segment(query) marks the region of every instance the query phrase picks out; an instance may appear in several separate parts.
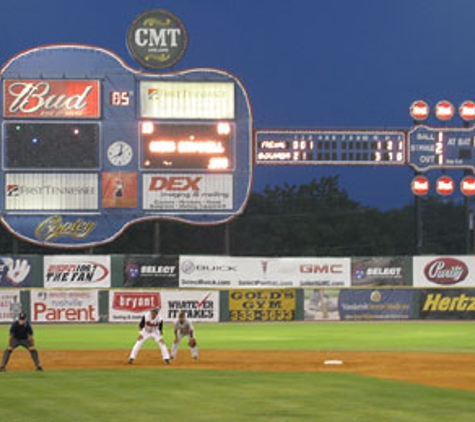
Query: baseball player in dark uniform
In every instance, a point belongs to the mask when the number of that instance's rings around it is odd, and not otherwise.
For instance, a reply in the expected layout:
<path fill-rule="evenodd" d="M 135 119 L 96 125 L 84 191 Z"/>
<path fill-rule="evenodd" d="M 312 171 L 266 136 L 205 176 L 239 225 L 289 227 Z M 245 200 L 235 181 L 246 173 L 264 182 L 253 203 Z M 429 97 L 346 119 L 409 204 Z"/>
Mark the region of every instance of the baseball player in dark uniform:
<path fill-rule="evenodd" d="M 9 345 L 7 349 L 5 350 L 0 371 L 5 372 L 8 361 L 14 349 L 21 346 L 28 350 L 38 371 L 42 371 L 43 369 L 39 361 L 38 353 L 34 346 L 33 330 L 27 318 L 25 313 L 19 313 L 18 320 L 14 321 L 10 328 Z"/>

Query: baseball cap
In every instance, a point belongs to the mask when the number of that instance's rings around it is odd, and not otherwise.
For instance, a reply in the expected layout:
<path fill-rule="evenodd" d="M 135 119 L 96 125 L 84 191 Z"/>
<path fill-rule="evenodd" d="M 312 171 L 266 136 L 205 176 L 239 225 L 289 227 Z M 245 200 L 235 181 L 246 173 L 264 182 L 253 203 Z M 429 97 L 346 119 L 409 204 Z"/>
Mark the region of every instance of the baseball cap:
<path fill-rule="evenodd" d="M 21 320 L 26 320 L 27 318 L 26 314 L 22 312 L 22 313 L 19 314 L 18 319 Z"/>
<path fill-rule="evenodd" d="M 151 309 L 152 310 L 150 311 L 158 314 L 159 312 L 159 308 L 157 307 L 155 307 Z"/>

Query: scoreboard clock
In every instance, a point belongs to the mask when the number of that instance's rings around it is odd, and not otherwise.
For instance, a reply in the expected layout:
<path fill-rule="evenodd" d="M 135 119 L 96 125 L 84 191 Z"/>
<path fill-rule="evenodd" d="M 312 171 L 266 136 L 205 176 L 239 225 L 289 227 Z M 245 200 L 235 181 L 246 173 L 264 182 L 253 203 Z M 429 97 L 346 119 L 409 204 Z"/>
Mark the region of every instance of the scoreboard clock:
<path fill-rule="evenodd" d="M 176 73 L 148 74 L 130 69 L 114 54 L 100 48 L 75 45 L 41 47 L 24 52 L 12 58 L 0 72 L 2 112 L 1 116 L 2 152 L 0 180 L 4 193 L 0 198 L 0 210 L 3 223 L 12 231 L 24 239 L 38 244 L 69 248 L 92 246 L 114 239 L 131 223 L 145 219 L 172 219 L 193 224 L 215 224 L 225 222 L 243 210 L 249 196 L 252 174 L 252 118 L 248 96 L 240 81 L 228 72 L 212 69 L 193 69 Z"/>

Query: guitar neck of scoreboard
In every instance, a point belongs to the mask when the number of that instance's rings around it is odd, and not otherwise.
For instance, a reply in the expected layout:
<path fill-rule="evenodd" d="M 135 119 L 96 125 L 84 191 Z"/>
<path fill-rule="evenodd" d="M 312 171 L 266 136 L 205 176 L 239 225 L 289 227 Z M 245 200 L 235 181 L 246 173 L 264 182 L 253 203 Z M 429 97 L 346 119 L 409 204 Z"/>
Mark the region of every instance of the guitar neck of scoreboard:
<path fill-rule="evenodd" d="M 350 130 L 340 131 L 317 130 L 305 131 L 256 131 L 255 140 L 255 163 L 259 165 L 398 165 L 408 165 L 418 170 L 423 171 L 433 168 L 470 168 L 475 169 L 475 129 L 447 128 L 431 128 L 424 126 L 418 126 L 409 130 L 375 131 Z"/>

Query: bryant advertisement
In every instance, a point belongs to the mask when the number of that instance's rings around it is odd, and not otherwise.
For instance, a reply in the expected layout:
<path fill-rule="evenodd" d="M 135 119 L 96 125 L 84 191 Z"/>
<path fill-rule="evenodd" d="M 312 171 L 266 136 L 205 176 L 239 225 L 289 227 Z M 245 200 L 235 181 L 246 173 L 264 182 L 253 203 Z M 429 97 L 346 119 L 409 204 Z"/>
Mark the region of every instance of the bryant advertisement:
<path fill-rule="evenodd" d="M 31 293 L 31 305 L 30 318 L 32 322 L 67 323 L 75 323 L 98 322 L 100 318 L 99 307 L 98 291 L 86 290 L 63 290 L 59 291 L 45 290 L 33 290 Z"/>
<path fill-rule="evenodd" d="M 0 288 L 5 287 L 9 288 L 16 287 L 31 287 L 33 279 L 33 271 L 38 269 L 41 264 L 39 257 L 23 255 L 16 255 L 14 256 L 0 256 Z"/>
<path fill-rule="evenodd" d="M 352 276 L 351 285 L 356 287 L 365 286 L 398 286 L 411 285 L 412 274 L 410 270 L 410 258 L 406 257 L 356 257 L 351 259 L 351 270 Z"/>
<path fill-rule="evenodd" d="M 423 289 L 419 291 L 419 319 L 438 319 L 443 320 L 447 319 L 464 320 L 471 320 L 475 319 L 475 289 Z"/>
<path fill-rule="evenodd" d="M 178 288 L 178 269 L 179 261 L 178 256 L 161 256 L 139 255 L 129 255 L 124 257 L 124 282 L 125 287 L 147 287 Z"/>
<path fill-rule="evenodd" d="M 45 288 L 109 288 L 111 285 L 111 260 L 109 255 L 92 255 L 88 256 L 74 255 L 57 255 L 51 256 L 45 255 L 43 267 L 43 280 Z"/>
<path fill-rule="evenodd" d="M 11 57 L 0 71 L 0 113 L 2 145 L 0 184 L 4 194 L 0 196 L 0 213 L 6 227 L 27 241 L 44 246 L 71 248 L 93 247 L 113 240 L 134 222 L 155 219 L 169 219 L 194 224 L 218 224 L 228 221 L 243 211 L 251 192 L 253 157 L 253 133 L 251 107 L 248 95 L 240 80 L 226 71 L 208 68 L 198 68 L 178 71 L 148 73 L 130 68 L 117 54 L 99 47 L 71 44 L 36 47 Z"/>
<path fill-rule="evenodd" d="M 414 291 L 410 289 L 380 289 L 376 290 L 370 289 L 345 289 L 340 291 L 338 303 L 339 312 L 341 320 L 360 320 L 364 321 L 373 320 L 407 320 L 412 318 L 413 312 L 413 299 Z"/>
<path fill-rule="evenodd" d="M 219 322 L 219 292 L 198 291 L 158 290 L 139 291 L 123 290 L 121 291 L 111 291 L 109 295 L 109 322 L 132 322 L 139 323 L 144 313 L 155 307 L 159 307 L 161 316 L 165 322 L 171 322 L 176 320 L 181 311 L 185 312 L 188 319 L 198 322 Z"/>
<path fill-rule="evenodd" d="M 235 290 L 229 292 L 229 317 L 231 322 L 275 321 L 290 321 L 295 320 L 296 308 L 296 289 L 285 289 L 283 290 Z"/>

